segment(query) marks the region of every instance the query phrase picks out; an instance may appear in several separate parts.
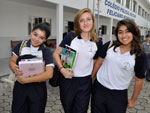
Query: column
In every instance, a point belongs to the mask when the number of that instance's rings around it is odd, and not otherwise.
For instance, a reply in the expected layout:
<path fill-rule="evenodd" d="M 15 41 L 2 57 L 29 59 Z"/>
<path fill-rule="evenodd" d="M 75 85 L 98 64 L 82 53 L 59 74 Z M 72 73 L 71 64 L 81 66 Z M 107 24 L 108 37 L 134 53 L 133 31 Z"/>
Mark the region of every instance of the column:
<path fill-rule="evenodd" d="M 57 48 L 58 46 L 62 40 L 63 38 L 63 6 L 60 2 L 58 5 L 57 3 L 56 10 L 56 42 Z"/>
<path fill-rule="evenodd" d="M 112 41 L 112 32 L 113 20 L 114 19 L 110 18 L 109 23 L 109 24 L 108 28 L 110 41 Z"/>
<path fill-rule="evenodd" d="M 99 22 L 100 18 L 99 20 L 100 12 L 100 0 L 97 0 L 98 13 L 97 14 L 97 30 L 96 31 L 98 35 L 98 30 L 100 26 L 99 27 Z"/>
<path fill-rule="evenodd" d="M 95 17 L 95 0 L 93 0 L 93 14 Z"/>
<path fill-rule="evenodd" d="M 94 8 L 93 10 L 94 5 L 92 4 L 94 4 L 94 0 L 87 0 L 87 7 L 90 8 L 93 13 Z"/>
<path fill-rule="evenodd" d="M 125 3 L 123 3 L 124 5 L 122 6 L 126 7 L 126 0 L 122 1 Z"/>

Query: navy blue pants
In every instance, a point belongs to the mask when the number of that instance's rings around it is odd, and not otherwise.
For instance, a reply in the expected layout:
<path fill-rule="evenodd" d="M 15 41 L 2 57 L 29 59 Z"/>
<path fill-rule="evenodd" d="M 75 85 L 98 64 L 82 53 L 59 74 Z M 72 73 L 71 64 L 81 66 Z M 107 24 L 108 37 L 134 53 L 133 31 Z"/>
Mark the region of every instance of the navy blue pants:
<path fill-rule="evenodd" d="M 127 105 L 128 103 L 127 90 L 112 90 L 108 89 L 103 86 L 96 80 L 95 79 L 94 84 L 92 90 L 91 107 L 91 113 L 126 113 Z"/>
<path fill-rule="evenodd" d="M 65 113 L 87 113 L 89 102 L 91 90 L 92 81 L 91 76 L 86 76 L 88 77 L 74 77 L 71 79 L 66 79 L 63 77 L 61 78 L 60 83 L 60 97 Z"/>
<path fill-rule="evenodd" d="M 47 96 L 46 83 L 45 82 L 37 83 L 21 84 L 16 81 L 14 86 L 13 93 L 12 109 L 12 113 L 43 113 L 45 112 L 45 108 L 46 104 Z"/>

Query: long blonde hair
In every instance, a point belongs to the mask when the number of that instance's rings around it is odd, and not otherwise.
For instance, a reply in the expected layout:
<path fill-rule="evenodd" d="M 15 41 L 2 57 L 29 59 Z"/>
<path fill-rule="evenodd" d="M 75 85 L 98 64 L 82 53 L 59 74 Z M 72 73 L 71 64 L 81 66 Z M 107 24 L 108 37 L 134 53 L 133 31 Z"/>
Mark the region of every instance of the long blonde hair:
<path fill-rule="evenodd" d="M 93 22 L 93 26 L 90 32 L 91 40 L 95 42 L 98 42 L 98 38 L 95 32 L 95 18 L 93 14 L 89 8 L 83 8 L 82 10 L 78 11 L 78 12 L 74 18 L 74 30 L 75 36 L 77 36 L 81 34 L 82 30 L 80 29 L 79 20 L 82 14 L 86 13 L 86 12 L 90 14 L 92 17 Z"/>

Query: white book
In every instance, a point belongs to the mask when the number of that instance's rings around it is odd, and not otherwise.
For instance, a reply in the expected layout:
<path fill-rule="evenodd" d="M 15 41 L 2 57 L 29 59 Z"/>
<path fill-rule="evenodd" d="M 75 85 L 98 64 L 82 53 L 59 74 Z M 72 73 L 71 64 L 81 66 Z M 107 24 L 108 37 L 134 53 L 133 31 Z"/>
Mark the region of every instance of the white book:
<path fill-rule="evenodd" d="M 43 72 L 44 72 L 45 64 L 46 63 L 42 60 L 38 59 L 24 59 L 26 60 L 21 60 L 19 63 L 19 69 L 23 72 L 23 76 L 26 77 L 35 76 L 33 75 L 39 74 Z"/>

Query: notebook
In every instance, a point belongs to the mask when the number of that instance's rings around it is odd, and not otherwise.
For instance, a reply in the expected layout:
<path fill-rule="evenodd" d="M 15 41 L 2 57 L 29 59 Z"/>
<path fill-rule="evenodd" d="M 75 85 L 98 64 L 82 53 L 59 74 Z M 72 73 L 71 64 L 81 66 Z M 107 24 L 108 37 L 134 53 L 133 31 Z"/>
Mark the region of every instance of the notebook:
<path fill-rule="evenodd" d="M 62 48 L 61 56 L 61 60 L 64 67 L 67 68 L 73 69 L 73 67 L 74 67 L 77 56 L 77 53 L 75 49 L 74 51 L 74 49 L 67 45 L 65 45 L 65 48 Z"/>
<path fill-rule="evenodd" d="M 23 76 L 25 77 L 29 77 L 33 76 L 37 74 L 39 74 L 43 72 L 44 72 L 45 62 L 44 64 L 43 60 L 28 59 L 24 59 L 26 60 L 21 60 L 19 63 L 19 69 L 23 72 Z"/>

